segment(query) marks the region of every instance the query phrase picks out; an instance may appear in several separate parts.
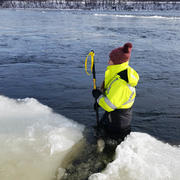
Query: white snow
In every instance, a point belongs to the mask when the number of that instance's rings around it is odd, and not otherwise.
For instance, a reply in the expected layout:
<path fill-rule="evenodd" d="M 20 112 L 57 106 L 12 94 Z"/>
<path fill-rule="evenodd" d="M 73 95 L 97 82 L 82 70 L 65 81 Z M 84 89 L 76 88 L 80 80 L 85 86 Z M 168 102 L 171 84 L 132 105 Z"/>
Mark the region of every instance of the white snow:
<path fill-rule="evenodd" d="M 115 160 L 112 163 L 108 164 L 107 168 L 102 172 L 97 173 L 90 176 L 88 180 L 153 180 L 176 180 L 180 179 L 180 147 L 176 146 L 172 146 L 164 143 L 147 134 L 143 133 L 133 132 L 128 136 L 126 140 L 119 145 L 116 150 Z"/>
<path fill-rule="evenodd" d="M 54 113 L 52 109 L 40 103 L 36 100 L 32 98 L 20 99 L 17 100 L 8 98 L 0 95 L 0 165 L 0 179 L 3 180 L 49 180 L 54 179 L 56 175 L 59 167 L 59 178 L 64 171 L 61 167 L 62 162 L 69 151 L 73 151 L 73 146 L 80 141 L 83 137 L 82 132 L 84 127 L 71 120 L 70 120 L 59 114 Z"/>

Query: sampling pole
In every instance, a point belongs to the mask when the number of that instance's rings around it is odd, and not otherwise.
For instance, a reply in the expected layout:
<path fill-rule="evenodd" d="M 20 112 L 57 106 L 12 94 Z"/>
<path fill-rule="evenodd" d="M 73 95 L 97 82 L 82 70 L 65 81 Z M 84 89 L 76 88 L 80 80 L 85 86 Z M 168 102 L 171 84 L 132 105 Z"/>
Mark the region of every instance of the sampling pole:
<path fill-rule="evenodd" d="M 87 70 L 87 61 L 89 56 L 91 56 L 91 71 L 93 75 L 93 89 L 97 89 L 96 82 L 96 78 L 95 63 L 94 56 L 95 54 L 93 50 L 91 50 L 91 51 L 87 56 L 85 60 L 85 70 L 88 76 L 89 75 L 90 75 Z M 99 128 L 99 114 L 98 107 L 97 98 L 95 98 L 95 105 L 96 117 L 97 125 Z"/>

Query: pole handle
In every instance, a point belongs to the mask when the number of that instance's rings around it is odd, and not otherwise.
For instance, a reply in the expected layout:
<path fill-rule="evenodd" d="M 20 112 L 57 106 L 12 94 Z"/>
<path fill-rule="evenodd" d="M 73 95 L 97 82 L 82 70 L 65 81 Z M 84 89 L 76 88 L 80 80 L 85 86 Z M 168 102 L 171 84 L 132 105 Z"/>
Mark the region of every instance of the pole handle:
<path fill-rule="evenodd" d="M 95 54 L 93 50 L 91 50 L 91 52 L 86 56 L 85 63 L 85 70 L 87 75 L 90 75 L 87 70 L 87 65 L 88 57 L 91 56 L 91 72 L 93 73 L 93 67 L 95 70 L 94 65 L 94 56 Z M 94 76 L 95 75 L 93 75 L 93 76 Z"/>

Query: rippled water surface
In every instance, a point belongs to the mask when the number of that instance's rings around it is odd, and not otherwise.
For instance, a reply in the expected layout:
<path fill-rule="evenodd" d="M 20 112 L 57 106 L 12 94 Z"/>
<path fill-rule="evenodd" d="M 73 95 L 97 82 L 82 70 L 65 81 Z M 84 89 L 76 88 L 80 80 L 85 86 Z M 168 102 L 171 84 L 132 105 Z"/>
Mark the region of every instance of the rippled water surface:
<path fill-rule="evenodd" d="M 91 95 L 92 85 L 92 78 L 86 75 L 84 69 L 84 59 L 92 48 L 95 52 L 97 76 L 97 83 L 100 85 L 104 77 L 104 72 L 107 65 L 108 55 L 110 51 L 128 41 L 133 42 L 133 48 L 130 65 L 136 69 L 141 77 L 137 89 L 137 96 L 134 108 L 134 113 L 132 125 L 132 131 L 145 132 L 164 142 L 177 145 L 180 144 L 180 63 L 180 12 L 110 12 L 76 11 L 43 10 L 6 10 L 0 9 L 0 94 L 13 99 L 31 97 L 52 108 L 54 111 L 88 127 L 87 141 L 91 141 L 93 138 L 91 127 L 96 124 L 95 115 L 93 108 L 93 99 Z"/>

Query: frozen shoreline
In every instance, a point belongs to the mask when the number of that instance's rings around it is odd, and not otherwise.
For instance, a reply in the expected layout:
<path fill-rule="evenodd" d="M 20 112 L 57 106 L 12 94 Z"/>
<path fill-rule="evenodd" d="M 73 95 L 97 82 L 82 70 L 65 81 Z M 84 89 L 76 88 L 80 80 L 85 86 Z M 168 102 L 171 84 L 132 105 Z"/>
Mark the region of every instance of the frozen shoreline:
<path fill-rule="evenodd" d="M 89 3 L 91 2 L 86 0 L 80 1 L 68 1 L 68 2 L 64 0 L 50 0 L 46 1 L 3 1 L 0 7 L 3 8 L 32 8 L 51 9 L 65 9 L 94 10 L 101 10 L 126 11 L 131 11 L 148 10 L 146 11 L 155 10 L 180 10 L 180 2 L 172 1 L 173 2 L 169 2 L 163 1 L 165 2 L 149 1 L 141 2 L 137 1 L 135 2 L 131 1 L 125 2 L 120 2 L 115 0 L 114 2 L 105 3 L 104 1 L 97 1 L 93 3 Z"/>
<path fill-rule="evenodd" d="M 172 180 L 176 180 L 180 178 L 179 168 L 180 146 L 172 146 L 166 143 L 164 143 L 149 135 L 145 133 L 136 132 L 132 132 L 121 144 L 117 146 L 114 161 L 108 164 L 106 168 L 102 172 L 96 173 L 90 176 L 88 180 L 108 180 L 110 179 L 115 180 L 119 179 L 124 180 L 138 180 L 151 179 L 152 175 L 154 180 L 167 179 Z"/>
<path fill-rule="evenodd" d="M 59 114 L 54 113 L 52 109 L 47 106 L 40 103 L 35 98 L 15 99 L 11 99 L 4 96 L 0 96 L 0 120 L 0 142 L 1 146 L 0 155 L 1 160 L 0 165 L 0 179 L 7 180 L 11 179 L 18 180 L 28 179 L 32 180 L 36 179 L 41 180 L 48 180 L 57 178 L 59 179 L 63 174 L 65 170 L 64 169 L 67 165 L 79 152 L 83 144 L 83 134 L 84 126 L 77 123 Z"/>

